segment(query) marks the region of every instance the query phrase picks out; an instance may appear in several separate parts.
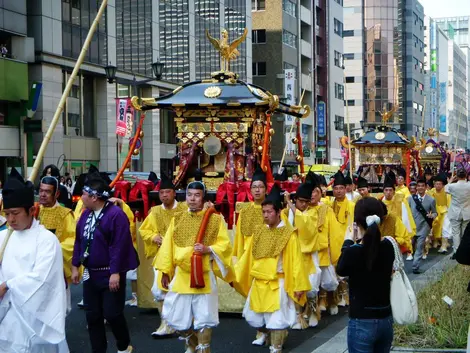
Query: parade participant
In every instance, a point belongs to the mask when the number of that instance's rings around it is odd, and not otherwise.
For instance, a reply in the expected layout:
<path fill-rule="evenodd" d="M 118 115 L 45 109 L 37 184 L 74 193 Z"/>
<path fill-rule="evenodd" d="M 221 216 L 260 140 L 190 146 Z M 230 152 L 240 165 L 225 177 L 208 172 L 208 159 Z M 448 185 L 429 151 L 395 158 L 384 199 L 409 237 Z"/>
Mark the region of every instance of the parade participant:
<path fill-rule="evenodd" d="M 63 353 L 69 353 L 66 341 L 65 333 L 66 299 L 62 253 L 59 242 L 54 234 L 47 230 L 34 219 L 35 210 L 34 203 L 34 186 L 30 181 L 25 182 L 16 169 L 12 168 L 10 175 L 3 189 L 3 202 L 4 210 L 10 229 L 0 232 L 0 352 L 46 353 L 50 352 Z"/>
<path fill-rule="evenodd" d="M 440 242 L 440 248 L 438 251 L 439 253 L 443 253 L 447 252 L 448 244 L 448 239 L 442 236 L 442 232 L 443 228 L 444 220 L 447 215 L 447 212 L 451 202 L 451 196 L 445 192 L 444 188 L 447 183 L 447 176 L 445 173 L 441 173 L 435 177 L 434 184 L 434 189 L 430 190 L 428 194 L 435 199 L 438 216 L 434 221 L 432 228 L 433 248 L 438 248 Z"/>
<path fill-rule="evenodd" d="M 55 234 L 60 242 L 63 256 L 63 261 L 64 273 L 67 283 L 67 288 L 66 292 L 67 298 L 67 312 L 71 312 L 71 295 L 69 286 L 71 283 L 71 264 L 75 239 L 75 233 L 76 223 L 72 210 L 62 206 L 58 203 L 57 199 L 60 193 L 58 180 L 50 176 L 46 176 L 41 179 L 39 190 L 39 200 L 40 208 L 38 220 L 45 228 Z"/>
<path fill-rule="evenodd" d="M 406 228 L 409 234 L 409 239 L 413 238 L 416 232 L 416 225 L 412 215 L 410 207 L 408 203 L 404 197 L 403 193 L 395 193 L 396 180 L 395 175 L 392 171 L 385 175 L 385 178 L 383 188 L 384 196 L 382 201 L 387 207 L 388 213 L 395 216 L 402 221 Z M 411 260 L 413 259 L 411 253 L 408 253 L 407 259 Z"/>
<path fill-rule="evenodd" d="M 411 196 L 410 192 L 407 186 L 405 185 L 406 181 L 406 171 L 401 168 L 398 171 L 397 181 L 397 185 L 394 192 L 403 194 L 405 199 L 406 199 L 410 196 Z"/>
<path fill-rule="evenodd" d="M 130 230 L 134 245 L 137 249 L 136 238 L 136 227 L 134 214 L 129 206 L 121 199 L 111 197 L 107 200 L 110 202 L 120 207 L 126 215 L 129 221 Z M 101 172 L 92 164 L 88 170 L 88 174 L 82 174 L 79 178 L 79 180 L 76 184 L 76 188 L 80 188 L 82 190 L 89 175 L 98 174 L 105 182 L 108 187 L 111 183 L 108 173 Z M 135 307 L 138 303 L 137 292 L 137 274 L 135 270 L 129 272 L 127 276 L 131 281 L 132 298 L 126 302 L 126 305 Z M 74 211 L 75 220 L 78 222 L 82 214 L 86 208 L 81 198 L 79 199 Z M 83 307 L 83 300 L 77 304 L 79 307 Z M 109 191 L 110 196 L 112 195 L 112 190 Z M 74 189 L 74 193 L 78 192 Z"/>
<path fill-rule="evenodd" d="M 370 197 L 369 186 L 367 179 L 364 178 L 360 176 L 357 179 L 357 190 L 359 193 L 361 197 L 361 198 Z"/>
<path fill-rule="evenodd" d="M 400 218 L 393 214 L 388 213 L 387 206 L 382 202 L 384 216 L 379 226 L 382 236 L 390 236 L 394 238 L 400 247 L 406 251 L 406 253 L 412 253 L 412 239 L 407 229 L 403 223 Z"/>
<path fill-rule="evenodd" d="M 413 274 L 420 274 L 421 272 L 419 268 L 422 256 L 423 256 L 425 242 L 430 232 L 434 220 L 437 216 L 436 203 L 433 197 L 426 194 L 426 182 L 423 178 L 417 181 L 417 194 L 410 196 L 407 200 L 412 212 L 412 215 L 416 223 L 416 235 L 415 250 L 413 262 Z"/>
<path fill-rule="evenodd" d="M 306 311 L 300 304 L 296 304 L 297 316 L 297 321 L 292 328 L 295 329 L 303 329 L 309 326 L 314 327 L 318 326 L 317 309 L 317 298 L 319 290 L 321 275 L 319 260 L 318 251 L 328 248 L 328 239 L 322 241 L 318 239 L 319 235 L 317 231 L 318 213 L 314 208 L 308 207 L 311 201 L 313 189 L 318 186 L 315 179 L 300 185 L 295 194 L 295 204 L 291 201 L 288 193 L 285 194 L 285 201 L 288 207 L 282 211 L 281 219 L 297 228 L 298 236 L 299 241 L 306 273 L 307 273 L 310 281 L 311 289 L 307 294 L 307 299 L 309 306 Z M 310 320 L 307 324 L 304 320 L 304 312 Z"/>
<path fill-rule="evenodd" d="M 451 197 L 451 201 L 448 212 L 448 217 L 450 222 L 452 233 L 454 255 L 456 252 L 465 229 L 470 221 L 470 183 L 466 180 L 467 174 L 464 169 L 460 169 L 451 181 L 456 183 L 450 183 L 445 186 L 445 190 Z"/>
<path fill-rule="evenodd" d="M 426 191 L 428 191 L 428 192 L 434 188 L 434 179 L 431 179 L 427 181 L 426 184 Z"/>
<path fill-rule="evenodd" d="M 270 333 L 270 353 L 280 353 L 287 335 L 287 330 L 296 322 L 296 315 L 295 302 L 303 306 L 306 301 L 306 292 L 310 290 L 310 286 L 301 255 L 301 246 L 294 228 L 289 224 L 281 220 L 281 211 L 282 207 L 280 190 L 275 184 L 262 205 L 265 224 L 257 227 L 253 235 L 253 239 L 236 265 L 236 274 L 237 282 L 247 298 L 243 311 L 243 315 L 250 326 Z"/>
<path fill-rule="evenodd" d="M 354 203 L 346 198 L 346 185 L 347 181 L 342 172 L 338 171 L 334 176 L 333 193 L 335 199 L 332 205 L 332 207 L 339 225 L 339 233 L 337 236 L 343 240 L 348 226 L 352 226 L 352 220 L 354 213 Z M 343 278 L 340 282 L 337 290 L 339 299 L 338 306 L 346 306 L 349 302 L 347 284 Z M 336 261 L 332 264 L 336 266 Z"/>
<path fill-rule="evenodd" d="M 72 209 L 72 202 L 70 198 L 68 196 L 68 191 L 65 185 L 59 183 L 59 196 L 57 197 L 57 201 L 61 204 L 68 208 Z M 46 176 L 57 178 L 58 182 L 61 178 L 60 171 L 57 166 L 56 166 L 52 164 L 47 166 L 46 166 L 43 171 L 41 177 L 41 179 Z"/>
<path fill-rule="evenodd" d="M 346 182 L 345 188 L 346 186 L 346 198 L 350 201 L 356 202 L 360 197 L 360 195 L 358 192 L 354 190 L 354 186 L 352 178 L 348 175 L 345 178 L 345 184 Z"/>
<path fill-rule="evenodd" d="M 410 192 L 410 196 L 416 194 L 417 191 L 416 190 L 417 183 L 415 181 L 411 181 L 413 182 L 410 182 L 409 187 Z"/>
<path fill-rule="evenodd" d="M 263 217 L 261 203 L 266 199 L 267 188 L 266 175 L 258 165 L 251 179 L 250 190 L 254 201 L 240 211 L 237 222 L 235 235 L 234 239 L 233 254 L 234 257 L 239 258 L 242 256 L 244 251 L 248 246 L 247 242 L 251 241 L 251 237 L 256 226 L 263 224 Z"/>
<path fill-rule="evenodd" d="M 215 214 L 211 214 L 214 208 L 204 209 L 205 186 L 202 182 L 196 181 L 189 184 L 186 191 L 186 200 L 189 210 L 177 213 L 171 221 L 155 262 L 155 268 L 162 273 L 161 285 L 169 291 L 165 296 L 162 315 L 171 327 L 176 330 L 185 341 L 187 353 L 209 353 L 211 340 L 212 329 L 219 324 L 218 309 L 218 288 L 215 273 L 229 282 L 233 281 L 233 271 L 231 263 L 231 254 L 232 250 L 226 226 L 222 216 Z M 196 256 L 202 259 L 202 264 L 196 269 L 192 267 Z"/>
<path fill-rule="evenodd" d="M 110 325 L 117 342 L 118 353 L 128 353 L 132 351 L 127 323 L 123 313 L 126 293 L 126 273 L 137 268 L 138 261 L 132 241 L 128 219 L 122 210 L 109 201 L 110 190 L 105 180 L 97 172 L 88 175 L 83 191 L 82 200 L 86 208 L 77 224 L 77 232 L 72 263 L 72 279 L 75 284 L 79 284 L 79 267 L 84 266 L 83 281 L 83 296 L 85 304 L 86 317 L 92 349 L 94 353 L 105 353 L 107 349 L 107 343 L 104 319 Z"/>
<path fill-rule="evenodd" d="M 186 211 L 187 207 L 185 203 L 179 203 L 176 199 L 176 193 L 174 183 L 164 174 L 162 174 L 160 183 L 159 196 L 162 205 L 152 207 L 148 215 L 139 229 L 140 234 L 144 242 L 145 248 L 145 257 L 154 259 L 155 263 L 159 248 L 162 244 L 165 235 L 172 219 L 176 213 Z M 155 270 L 154 281 L 152 290 L 158 308 L 161 317 L 162 315 L 163 302 L 166 292 L 161 286 L 161 273 Z M 159 328 L 150 335 L 155 337 L 169 335 L 174 333 L 173 329 L 169 327 L 166 321 L 162 319 Z"/>
<path fill-rule="evenodd" d="M 296 172 L 292 174 L 292 182 L 301 182 L 300 174 Z"/>
<path fill-rule="evenodd" d="M 325 204 L 331 205 L 331 199 L 328 195 L 327 197 L 328 184 L 324 175 L 318 174 L 314 174 L 317 176 L 318 180 L 319 181 L 317 181 L 320 187 L 321 191 L 321 202 Z"/>
<path fill-rule="evenodd" d="M 426 184 L 431 180 L 433 179 L 433 173 L 430 167 L 425 167 L 424 172 L 424 176 Z"/>

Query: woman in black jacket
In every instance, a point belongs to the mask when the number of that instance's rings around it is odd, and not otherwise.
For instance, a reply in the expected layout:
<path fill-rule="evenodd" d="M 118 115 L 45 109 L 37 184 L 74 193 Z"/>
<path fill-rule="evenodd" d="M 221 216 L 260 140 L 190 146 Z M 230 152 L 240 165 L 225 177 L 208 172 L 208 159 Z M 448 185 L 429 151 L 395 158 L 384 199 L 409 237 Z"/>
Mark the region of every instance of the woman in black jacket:
<path fill-rule="evenodd" d="M 348 333 L 348 347 L 349 353 L 379 353 L 390 352 L 393 339 L 393 322 L 390 301 L 390 287 L 393 263 L 395 258 L 393 245 L 387 240 L 382 238 L 379 225 L 385 214 L 381 202 L 373 197 L 361 199 L 356 203 L 352 231 L 348 231 L 342 249 L 342 253 L 339 259 L 336 271 L 339 276 L 349 277 L 349 289 L 350 303 Z"/>

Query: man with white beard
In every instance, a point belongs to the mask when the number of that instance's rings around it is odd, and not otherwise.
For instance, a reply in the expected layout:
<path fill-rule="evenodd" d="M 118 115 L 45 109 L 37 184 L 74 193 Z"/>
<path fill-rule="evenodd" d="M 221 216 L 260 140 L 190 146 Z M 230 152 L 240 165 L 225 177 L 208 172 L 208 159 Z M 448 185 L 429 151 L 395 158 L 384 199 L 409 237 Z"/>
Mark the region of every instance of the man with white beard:
<path fill-rule="evenodd" d="M 34 188 L 32 183 L 24 180 L 18 172 L 13 168 L 3 190 L 4 211 L 10 228 L 0 232 L 0 353 L 69 353 L 65 339 L 66 296 L 66 286 L 64 276 L 62 254 L 60 244 L 56 236 L 41 225 L 34 217 Z"/>

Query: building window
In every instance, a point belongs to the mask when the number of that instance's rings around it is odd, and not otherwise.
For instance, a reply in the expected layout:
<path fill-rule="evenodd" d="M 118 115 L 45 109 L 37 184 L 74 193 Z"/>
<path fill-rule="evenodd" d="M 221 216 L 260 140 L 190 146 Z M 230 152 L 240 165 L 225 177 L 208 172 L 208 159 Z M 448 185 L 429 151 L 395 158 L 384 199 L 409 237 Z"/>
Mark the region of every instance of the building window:
<path fill-rule="evenodd" d="M 355 81 L 355 77 L 351 76 L 347 77 L 345 79 L 346 84 L 347 83 L 354 83 Z"/>
<path fill-rule="evenodd" d="M 343 55 L 343 59 L 346 60 L 353 60 L 355 58 L 355 54 L 353 53 L 344 53 Z"/>
<path fill-rule="evenodd" d="M 345 106 L 351 107 L 349 106 L 355 106 L 355 100 L 345 100 L 344 102 Z"/>
<path fill-rule="evenodd" d="M 283 30 L 283 43 L 294 48 L 297 48 L 297 36 L 294 34 L 286 30 Z"/>
<path fill-rule="evenodd" d="M 336 83 L 335 84 L 335 98 L 342 100 L 344 99 L 344 86 L 340 84 Z"/>
<path fill-rule="evenodd" d="M 253 76 L 266 76 L 266 62 L 253 62 L 252 65 L 252 72 Z"/>
<path fill-rule="evenodd" d="M 296 17 L 297 11 L 297 4 L 291 0 L 283 0 L 282 4 L 283 6 L 283 11 L 292 16 L 292 17 Z"/>
<path fill-rule="evenodd" d="M 340 131 L 344 131 L 344 117 L 337 115 L 335 115 L 334 126 L 335 126 L 335 130 Z"/>
<path fill-rule="evenodd" d="M 265 0 L 252 0 L 252 11 L 256 11 L 265 10 Z"/>
<path fill-rule="evenodd" d="M 92 0 L 88 1 L 72 0 L 62 0 L 62 56 L 73 58 L 78 58 L 90 27 L 94 20 L 100 6 L 99 2 Z M 100 65 L 107 65 L 107 36 L 106 25 L 107 19 L 105 14 L 99 23 L 97 32 L 94 35 L 85 59 L 86 61 Z"/>
<path fill-rule="evenodd" d="M 252 43 L 255 44 L 262 44 L 266 43 L 266 30 L 264 29 L 259 29 L 257 30 L 253 30 L 252 33 Z"/>
<path fill-rule="evenodd" d="M 343 32 L 343 38 L 346 37 L 353 37 L 354 35 L 354 30 L 346 30 L 344 31 Z"/>
<path fill-rule="evenodd" d="M 335 3 L 336 1 L 339 5 L 343 6 L 343 0 L 335 0 Z"/>
<path fill-rule="evenodd" d="M 343 36 L 343 23 L 335 18 L 334 21 L 334 32 L 341 37 Z"/>
<path fill-rule="evenodd" d="M 342 54 L 336 51 L 334 51 L 334 65 L 338 67 L 342 68 L 343 63 L 342 60 Z"/>

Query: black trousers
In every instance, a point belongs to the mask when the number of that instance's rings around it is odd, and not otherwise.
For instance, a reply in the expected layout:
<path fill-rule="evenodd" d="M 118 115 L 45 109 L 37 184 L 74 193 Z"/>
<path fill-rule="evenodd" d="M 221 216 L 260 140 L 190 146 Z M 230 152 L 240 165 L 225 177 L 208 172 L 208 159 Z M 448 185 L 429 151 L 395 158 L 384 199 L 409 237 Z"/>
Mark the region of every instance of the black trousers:
<path fill-rule="evenodd" d="M 122 351 L 126 350 L 130 342 L 130 336 L 126 320 L 123 311 L 124 311 L 126 290 L 126 273 L 120 275 L 120 288 L 116 293 L 109 290 L 109 278 L 99 279 L 89 279 L 83 283 L 83 295 L 89 335 L 93 353 L 106 353 L 107 349 L 107 343 L 104 319 L 108 322 L 116 339 L 118 350 Z"/>

